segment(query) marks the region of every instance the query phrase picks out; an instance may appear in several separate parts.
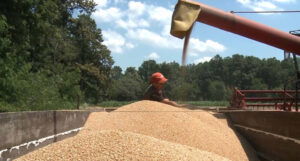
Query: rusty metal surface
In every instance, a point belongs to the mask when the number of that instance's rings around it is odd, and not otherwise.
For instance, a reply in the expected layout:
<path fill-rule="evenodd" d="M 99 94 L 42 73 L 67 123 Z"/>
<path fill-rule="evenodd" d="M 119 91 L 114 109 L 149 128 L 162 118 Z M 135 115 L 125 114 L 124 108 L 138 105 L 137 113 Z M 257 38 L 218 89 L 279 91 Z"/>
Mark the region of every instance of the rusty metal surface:
<path fill-rule="evenodd" d="M 294 139 L 290 139 L 286 137 L 282 137 L 277 135 L 272 135 L 272 134 L 261 131 L 254 130 L 241 127 L 237 127 L 237 130 L 246 138 L 255 149 L 257 152 L 258 156 L 265 160 L 272 161 L 270 160 L 277 161 L 299 161 L 300 159 L 300 146 L 299 141 L 295 141 Z"/>
<path fill-rule="evenodd" d="M 246 138 L 255 149 L 259 155 L 265 160 L 284 161 L 296 161 L 300 160 L 300 113 L 296 112 L 269 111 L 268 111 L 226 111 L 224 112 L 231 124 L 234 129 L 235 129 Z"/>
<path fill-rule="evenodd" d="M 232 112 L 227 112 L 225 113 L 231 120 L 234 124 L 237 124 L 256 129 L 261 130 L 272 133 L 300 140 L 300 113 L 296 112 L 273 111 L 230 111 Z"/>

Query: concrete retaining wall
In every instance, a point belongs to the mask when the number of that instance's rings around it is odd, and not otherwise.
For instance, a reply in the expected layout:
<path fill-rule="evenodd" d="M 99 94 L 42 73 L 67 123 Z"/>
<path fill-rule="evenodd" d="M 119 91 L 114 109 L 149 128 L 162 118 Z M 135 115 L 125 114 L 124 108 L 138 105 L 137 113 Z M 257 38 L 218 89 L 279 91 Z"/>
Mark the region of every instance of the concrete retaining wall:
<path fill-rule="evenodd" d="M 6 113 L 0 113 L 0 161 L 4 161 L 16 158 L 29 152 L 41 147 L 49 144 L 63 139 L 67 137 L 74 136 L 83 126 L 90 113 L 89 111 L 42 111 L 38 112 L 28 112 Z"/>
<path fill-rule="evenodd" d="M 241 133 L 250 143 L 255 149 L 260 157 L 265 160 L 284 161 L 300 161 L 300 113 L 298 112 L 269 111 L 233 111 L 231 112 L 227 112 L 225 113 L 228 118 L 235 129 Z"/>

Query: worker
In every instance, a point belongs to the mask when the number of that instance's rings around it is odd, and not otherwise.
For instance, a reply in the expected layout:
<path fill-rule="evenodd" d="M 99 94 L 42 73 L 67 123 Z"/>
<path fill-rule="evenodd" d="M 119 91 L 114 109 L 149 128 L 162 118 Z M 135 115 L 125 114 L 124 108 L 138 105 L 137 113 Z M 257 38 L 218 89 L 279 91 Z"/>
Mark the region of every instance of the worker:
<path fill-rule="evenodd" d="M 144 99 L 147 100 L 157 101 L 160 102 L 164 103 L 178 107 L 183 107 L 184 105 L 177 104 L 175 101 L 172 101 L 165 97 L 163 90 L 164 84 L 169 80 L 167 79 L 166 79 L 162 73 L 158 72 L 154 73 L 153 73 L 150 79 L 150 84 L 146 91 L 144 95 Z"/>

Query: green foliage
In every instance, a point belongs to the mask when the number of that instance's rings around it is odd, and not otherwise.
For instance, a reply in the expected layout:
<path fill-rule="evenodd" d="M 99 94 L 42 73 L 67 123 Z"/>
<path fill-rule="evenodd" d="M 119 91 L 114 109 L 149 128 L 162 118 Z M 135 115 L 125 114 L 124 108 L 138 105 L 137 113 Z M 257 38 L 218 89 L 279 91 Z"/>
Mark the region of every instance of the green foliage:
<path fill-rule="evenodd" d="M 189 104 L 197 106 L 221 106 L 226 107 L 230 104 L 229 103 L 228 101 L 181 101 L 183 102 L 178 102 L 184 104 Z"/>
<path fill-rule="evenodd" d="M 96 103 L 107 98 L 107 90 L 110 86 L 110 72 L 113 61 L 110 55 L 110 51 L 102 44 L 103 40 L 101 30 L 97 28 L 95 22 L 89 17 L 94 10 L 95 4 L 93 0 L 69 0 L 65 1 L 53 0 L 44 1 L 40 0 L 5 0 L 0 2 L 0 91 L 0 100 L 3 111 L 25 110 L 68 109 L 76 107 L 77 101 L 86 102 L 92 102 Z M 73 16 L 75 12 L 80 14 L 74 18 Z"/>
<path fill-rule="evenodd" d="M 76 19 L 74 21 L 74 25 L 72 29 L 73 34 L 76 41 L 76 46 L 79 47 L 79 54 L 76 60 L 76 63 L 81 71 L 80 87 L 84 94 L 85 100 L 90 103 L 97 103 L 103 100 L 103 98 L 107 97 L 107 91 L 111 81 L 110 77 L 111 68 L 113 64 L 113 61 L 110 55 L 110 51 L 100 42 L 103 42 L 101 31 L 100 29 L 97 29 L 95 21 L 91 19 L 88 15 L 81 15 Z"/>
<path fill-rule="evenodd" d="M 117 66 L 114 66 L 111 71 L 111 76 L 109 76 L 113 79 L 111 80 L 119 80 L 122 76 L 122 71 L 121 67 Z"/>
<path fill-rule="evenodd" d="M 216 80 L 214 81 L 209 82 L 209 84 L 207 88 L 208 88 L 208 98 L 209 96 L 210 100 L 212 100 L 216 101 L 225 100 L 226 96 L 226 89 L 225 84 L 221 81 Z"/>
<path fill-rule="evenodd" d="M 17 105 L 23 108 L 29 108 L 33 110 L 52 109 L 56 109 L 57 107 L 55 106 L 62 106 L 61 103 L 63 102 L 62 99 L 59 94 L 59 88 L 58 88 L 56 83 L 55 82 L 55 77 L 53 77 L 47 78 L 43 73 L 37 72 L 39 73 L 30 73 L 27 78 L 21 81 L 20 82 L 19 87 L 16 93 L 18 94 L 17 100 Z"/>
<path fill-rule="evenodd" d="M 4 15 L 0 15 L 0 53 L 5 53 L 8 52 L 9 48 L 10 44 L 11 46 L 10 35 L 8 31 L 8 27 L 10 26 L 8 26 L 6 17 Z M 3 57 L 2 54 L 0 56 L 1 59 Z"/>
<path fill-rule="evenodd" d="M 146 85 L 142 80 L 135 69 L 131 67 L 126 69 L 124 76 L 123 76 L 118 80 L 114 80 L 113 83 L 112 87 L 110 91 L 111 99 L 121 101 L 126 101 L 142 99 L 144 93 L 146 88 Z"/>
<path fill-rule="evenodd" d="M 78 84 L 78 80 L 76 81 L 72 75 L 77 73 L 69 72 L 61 75 L 57 75 L 50 77 L 48 76 L 49 72 L 45 71 L 34 73 L 29 72 L 32 67 L 28 64 L 25 65 L 20 68 L 22 69 L 15 72 L 6 72 L 6 78 L 1 80 L 1 85 L 6 91 L 1 90 L 1 100 L 11 105 L 11 106 L 23 111 L 27 110 L 60 109 L 65 109 L 74 108 L 75 106 L 73 102 L 76 97 L 74 94 L 78 93 L 79 85 L 76 89 L 76 84 Z M 10 111 L 14 111 L 14 108 Z"/>
<path fill-rule="evenodd" d="M 149 61 L 144 61 L 140 67 L 139 66 L 138 72 L 141 77 L 143 81 L 147 82 L 152 74 L 153 73 L 158 72 L 158 68 L 159 68 L 156 62 L 154 61 L 156 60 L 147 60 Z"/>
<path fill-rule="evenodd" d="M 194 92 L 195 87 L 191 84 L 186 82 L 177 82 L 177 85 L 176 85 L 172 88 L 170 93 L 171 93 L 170 95 L 173 99 L 183 101 L 193 100 L 194 96 L 195 98 Z"/>
<path fill-rule="evenodd" d="M 12 105 L 6 102 L 1 102 L 0 100 L 0 113 L 3 112 L 15 112 L 22 111 L 22 109 L 18 107 Z"/>

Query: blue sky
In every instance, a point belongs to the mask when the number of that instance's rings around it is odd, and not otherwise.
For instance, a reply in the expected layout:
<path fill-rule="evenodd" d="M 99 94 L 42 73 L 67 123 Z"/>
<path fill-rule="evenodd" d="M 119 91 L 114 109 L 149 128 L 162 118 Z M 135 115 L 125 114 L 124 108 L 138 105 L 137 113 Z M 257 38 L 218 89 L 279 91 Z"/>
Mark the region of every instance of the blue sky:
<path fill-rule="evenodd" d="M 175 61 L 181 63 L 183 40 L 174 37 L 170 35 L 171 15 L 178 0 L 94 0 L 97 4 L 96 11 L 92 16 L 95 20 L 98 26 L 102 31 L 105 45 L 110 49 L 112 57 L 115 61 L 115 65 L 119 66 L 124 70 L 128 67 L 138 67 L 146 60 L 152 59 L 159 63 Z M 214 56 L 218 54 L 223 57 L 239 54 L 250 56 L 255 56 L 261 58 L 268 58 L 275 57 L 281 60 L 283 59 L 283 50 L 231 33 L 197 22 L 193 30 L 190 41 L 187 60 L 188 64 L 208 61 Z M 300 10 L 300 0 L 200 0 L 197 1 L 210 6 L 227 12 L 232 11 L 257 11 Z M 300 29 L 300 12 L 294 13 L 258 14 L 236 14 L 243 17 L 286 32 Z"/>

